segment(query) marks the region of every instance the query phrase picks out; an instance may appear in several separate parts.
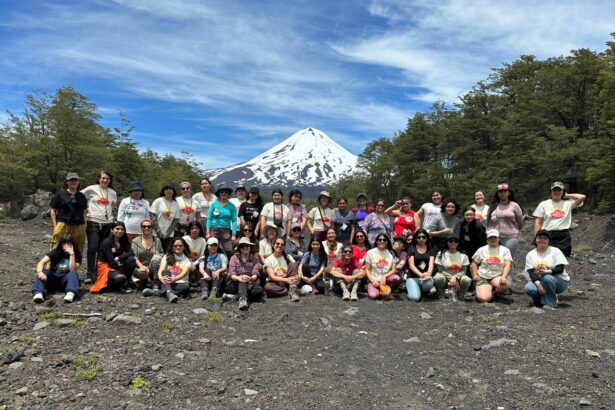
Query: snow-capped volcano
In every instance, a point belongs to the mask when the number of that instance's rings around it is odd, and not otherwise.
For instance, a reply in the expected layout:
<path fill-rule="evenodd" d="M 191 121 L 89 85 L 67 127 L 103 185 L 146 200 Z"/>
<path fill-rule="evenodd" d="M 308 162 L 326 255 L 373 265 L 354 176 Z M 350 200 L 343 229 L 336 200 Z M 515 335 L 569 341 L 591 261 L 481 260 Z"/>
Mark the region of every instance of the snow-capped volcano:
<path fill-rule="evenodd" d="M 357 157 L 342 147 L 321 131 L 314 128 L 308 128 L 299 131 L 277 145 L 251 160 L 224 168 L 212 169 L 208 172 L 215 184 L 224 183 L 232 187 L 242 182 L 248 187 L 255 186 L 278 187 L 322 187 L 335 182 L 354 171 L 357 161 Z"/>

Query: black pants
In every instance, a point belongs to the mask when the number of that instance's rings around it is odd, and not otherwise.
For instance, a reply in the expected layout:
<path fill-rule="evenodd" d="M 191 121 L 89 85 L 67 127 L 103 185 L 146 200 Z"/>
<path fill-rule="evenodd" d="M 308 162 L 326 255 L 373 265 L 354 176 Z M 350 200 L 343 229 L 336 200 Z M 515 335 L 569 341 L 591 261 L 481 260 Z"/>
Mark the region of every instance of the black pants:
<path fill-rule="evenodd" d="M 240 282 L 228 280 L 226 287 L 226 293 L 236 294 L 240 297 L 245 297 L 252 301 L 255 301 L 260 299 L 264 293 L 264 288 L 257 284 L 251 287 L 245 282 Z"/>
<path fill-rule="evenodd" d="M 209 276 L 210 274 L 211 280 L 209 280 L 201 279 L 202 287 L 206 287 L 210 290 L 213 288 L 217 288 L 219 293 L 221 292 L 223 287 L 225 286 L 226 280 L 226 275 L 222 274 L 219 275 L 217 279 L 214 279 L 210 271 L 206 270 Z"/>
<path fill-rule="evenodd" d="M 557 248 L 561 250 L 562 252 L 567 258 L 570 257 L 572 248 L 571 243 L 571 239 L 570 232 L 567 228 L 566 230 L 559 230 L 549 231 L 550 238 L 549 245 Z"/>
<path fill-rule="evenodd" d="M 109 235 L 111 223 L 107 223 L 105 224 L 88 221 L 86 226 L 87 248 L 87 272 L 91 274 L 96 274 L 97 270 L 96 265 L 99 246 L 103 239 Z"/>
<path fill-rule="evenodd" d="M 180 283 L 182 282 L 178 283 L 172 283 L 168 284 L 164 283 L 161 284 L 161 295 L 164 295 L 169 291 L 179 295 L 184 295 L 188 293 L 190 289 L 190 286 L 188 282 Z"/>
<path fill-rule="evenodd" d="M 123 264 L 119 270 L 113 270 L 109 271 L 108 278 L 108 287 L 112 289 L 118 289 L 123 287 L 127 285 L 136 267 L 136 262 L 134 257 L 129 257 L 125 259 Z"/>

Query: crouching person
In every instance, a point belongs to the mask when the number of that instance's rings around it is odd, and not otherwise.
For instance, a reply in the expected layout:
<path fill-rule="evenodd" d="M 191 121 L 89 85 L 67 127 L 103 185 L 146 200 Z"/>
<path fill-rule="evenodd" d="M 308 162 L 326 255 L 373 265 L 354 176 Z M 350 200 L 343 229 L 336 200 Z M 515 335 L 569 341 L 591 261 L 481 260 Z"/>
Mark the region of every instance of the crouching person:
<path fill-rule="evenodd" d="M 339 290 L 342 294 L 342 299 L 346 301 L 350 300 L 355 301 L 359 300 L 357 294 L 361 281 L 365 274 L 358 262 L 353 259 L 353 249 L 351 243 L 347 243 L 343 245 L 341 253 L 342 256 L 334 262 L 330 273 L 334 278 L 336 286 L 335 285 L 335 290 Z"/>
<path fill-rule="evenodd" d="M 293 302 L 299 301 L 298 286 L 300 282 L 297 265 L 292 257 L 288 256 L 285 251 L 285 240 L 282 238 L 277 238 L 274 243 L 274 249 L 273 254 L 266 258 L 265 263 L 265 267 L 268 277 L 268 281 L 265 286 L 265 293 L 270 297 L 289 296 Z"/>
<path fill-rule="evenodd" d="M 226 274 L 228 267 L 228 259 L 219 245 L 219 240 L 212 236 L 207 241 L 207 249 L 203 260 L 199 265 L 199 270 L 202 276 L 201 281 L 202 287 L 201 300 L 217 298 L 225 283 Z"/>
<path fill-rule="evenodd" d="M 472 279 L 474 280 L 476 288 L 476 298 L 479 303 L 487 303 L 492 301 L 494 290 L 497 295 L 504 295 L 509 288 L 508 278 L 512 263 L 512 258 L 510 250 L 504 246 L 500 245 L 499 232 L 495 229 L 489 229 L 487 232 L 487 244 L 477 250 L 472 259 L 471 267 Z"/>
<path fill-rule="evenodd" d="M 32 288 L 33 300 L 36 303 L 43 303 L 49 291 L 57 289 L 65 292 L 64 301 L 70 304 L 79 293 L 80 285 L 78 272 L 82 257 L 75 239 L 70 235 L 66 235 L 61 237 L 56 247 L 44 256 L 38 263 L 36 269 L 36 277 L 35 282 Z M 49 264 L 49 268 L 44 267 Z"/>
<path fill-rule="evenodd" d="M 111 228 L 110 235 L 102 242 L 97 263 L 97 276 L 96 281 L 90 289 L 90 293 L 99 293 L 105 289 L 118 290 L 128 293 L 132 292 L 132 289 L 128 287 L 136 266 L 136 262 L 126 233 L 124 222 L 115 222 Z"/>
<path fill-rule="evenodd" d="M 179 299 L 178 295 L 186 295 L 190 290 L 188 274 L 191 267 L 191 263 L 188 251 L 188 247 L 184 240 L 180 237 L 173 238 L 165 255 L 162 259 L 158 272 L 158 278 L 161 283 L 161 294 L 166 296 L 167 300 L 171 303 L 177 303 Z M 151 296 L 159 294 L 156 290 L 148 289 L 150 292 L 144 292 L 143 296 Z"/>
<path fill-rule="evenodd" d="M 459 240 L 456 236 L 447 237 L 447 247 L 438 253 L 435 263 L 438 267 L 439 271 L 434 277 L 434 282 L 437 292 L 438 299 L 444 296 L 446 288 L 450 288 L 452 301 L 457 301 L 457 296 L 464 298 L 466 292 L 471 284 L 471 279 L 465 273 L 469 263 L 468 256 L 458 251 Z"/>
<path fill-rule="evenodd" d="M 243 237 L 239 241 L 237 246 L 238 252 L 232 256 L 229 262 L 229 268 L 225 294 L 223 295 L 223 299 L 228 300 L 239 300 L 239 309 L 242 310 L 248 309 L 248 300 L 257 301 L 263 297 L 264 289 L 260 286 L 259 281 L 260 264 L 254 250 L 255 244 L 250 242 L 247 237 Z"/>
<path fill-rule="evenodd" d="M 152 284 L 155 289 L 159 289 L 159 285 L 157 273 L 164 253 L 160 239 L 153 235 L 153 221 L 146 219 L 141 222 L 141 228 L 142 234 L 133 239 L 131 246 L 132 252 L 135 258 L 136 266 L 132 278 L 133 283 L 138 287 L 145 287 Z"/>

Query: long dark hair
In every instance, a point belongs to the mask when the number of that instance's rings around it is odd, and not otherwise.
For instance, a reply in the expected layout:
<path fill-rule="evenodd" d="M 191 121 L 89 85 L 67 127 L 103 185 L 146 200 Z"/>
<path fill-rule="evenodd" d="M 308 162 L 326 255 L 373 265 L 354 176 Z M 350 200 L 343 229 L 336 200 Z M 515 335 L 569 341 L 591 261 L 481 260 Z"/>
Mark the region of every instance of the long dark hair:
<path fill-rule="evenodd" d="M 379 239 L 381 238 L 385 238 L 386 240 L 387 248 L 393 255 L 394 251 L 393 253 L 392 243 L 390 239 L 387 235 L 383 233 L 379 233 L 376 237 L 374 242 L 375 246 L 373 247 L 377 248 L 377 244 Z"/>
<path fill-rule="evenodd" d="M 63 249 L 64 244 L 72 244 L 75 256 L 75 260 L 81 260 L 81 252 L 74 237 L 68 234 L 62 236 L 59 241 L 56 247 L 50 252 L 49 257 L 52 260 L 57 260 L 66 257 L 67 255 Z"/>
<path fill-rule="evenodd" d="M 124 223 L 120 221 L 117 221 L 110 225 L 108 238 L 110 238 L 112 242 L 113 241 L 114 241 L 113 233 L 113 229 L 119 226 L 123 227 L 124 229 L 124 234 L 120 238 L 119 240 L 121 249 L 122 248 L 130 248 L 130 243 L 126 232 L 126 228 Z"/>
<path fill-rule="evenodd" d="M 354 245 L 358 245 L 358 243 L 356 239 L 357 234 L 361 233 L 364 237 L 365 238 L 364 243 L 365 247 L 369 250 L 371 247 L 367 237 L 367 234 L 363 231 L 357 231 L 356 233 L 355 231 L 355 236 L 353 237 L 352 244 Z"/>
<path fill-rule="evenodd" d="M 415 232 L 413 236 L 412 245 L 416 250 L 417 240 L 417 238 L 420 234 L 424 234 L 426 237 L 426 245 L 427 251 L 430 251 L 433 247 L 433 245 L 429 234 L 424 228 L 420 228 L 415 231 Z"/>
<path fill-rule="evenodd" d="M 487 220 L 487 225 L 489 225 L 491 221 L 492 214 L 500 203 L 499 195 L 498 194 L 498 190 L 496 189 L 492 198 L 492 201 L 490 205 L 489 212 Z M 523 207 L 516 201 L 515 196 L 513 190 L 508 187 L 507 189 L 509 193 L 508 200 L 510 202 L 514 202 L 518 204 L 521 209 L 522 215 L 523 213 Z M 507 182 L 501 182 L 501 184 L 505 183 Z"/>
<path fill-rule="evenodd" d="M 166 258 L 167 268 L 176 264 L 176 258 L 173 250 L 173 246 L 176 241 L 181 241 L 184 247 L 183 252 L 186 257 L 189 257 L 189 247 L 185 240 L 179 236 L 175 236 L 169 244 L 165 254 Z"/>
<path fill-rule="evenodd" d="M 291 203 L 291 200 L 293 196 L 298 195 L 301 201 L 302 197 L 302 193 L 301 191 L 297 189 L 294 189 L 290 191 L 288 198 L 289 203 Z"/>
<path fill-rule="evenodd" d="M 328 257 L 324 249 L 324 247 L 322 243 L 317 237 L 313 236 L 310 241 L 309 248 L 309 254 L 312 254 L 312 243 L 317 242 L 315 243 L 319 243 L 320 247 L 319 254 L 318 254 L 321 267 L 324 263 L 326 265 L 328 261 Z M 309 259 L 308 262 L 309 264 Z"/>

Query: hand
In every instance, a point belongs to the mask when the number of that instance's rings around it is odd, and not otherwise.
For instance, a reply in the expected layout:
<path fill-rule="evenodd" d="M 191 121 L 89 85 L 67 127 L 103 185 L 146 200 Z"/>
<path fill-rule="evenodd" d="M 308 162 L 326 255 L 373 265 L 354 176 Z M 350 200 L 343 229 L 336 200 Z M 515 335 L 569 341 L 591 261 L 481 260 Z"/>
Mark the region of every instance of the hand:
<path fill-rule="evenodd" d="M 395 205 L 398 209 L 400 207 L 402 202 L 401 200 L 397 200 L 395 203 Z"/>
<path fill-rule="evenodd" d="M 431 273 L 427 272 L 422 275 L 421 280 L 425 281 L 428 280 L 432 279 L 432 277 Z"/>
<path fill-rule="evenodd" d="M 453 288 L 458 288 L 459 286 L 459 284 L 456 278 L 457 277 L 452 277 L 450 281 L 449 282 L 449 286 Z"/>
<path fill-rule="evenodd" d="M 221 274 L 217 271 L 211 273 L 213 274 L 211 275 L 213 279 L 218 279 L 220 275 Z"/>
<path fill-rule="evenodd" d="M 207 273 L 202 273 L 202 279 L 209 281 L 211 280 L 211 279 L 210 275 L 206 274 Z"/>
<path fill-rule="evenodd" d="M 545 291 L 543 287 L 541 282 L 536 280 L 535 285 L 539 294 L 544 295 L 545 293 Z"/>
<path fill-rule="evenodd" d="M 452 229 L 448 228 L 446 228 L 442 231 L 445 233 L 450 235 L 454 233 Z"/>
<path fill-rule="evenodd" d="M 70 243 L 64 243 L 63 246 L 63 251 L 72 256 L 73 254 L 74 256 L 74 249 L 72 244 Z"/>
<path fill-rule="evenodd" d="M 43 271 L 38 271 L 37 274 L 37 276 L 40 280 L 45 281 L 47 280 L 47 277 Z"/>
<path fill-rule="evenodd" d="M 355 277 L 349 276 L 344 276 L 343 280 L 348 283 L 352 282 L 354 278 Z"/>
<path fill-rule="evenodd" d="M 232 235 L 231 239 L 234 243 L 236 240 L 236 236 L 234 235 Z"/>
<path fill-rule="evenodd" d="M 240 281 L 246 283 L 248 283 L 250 281 L 250 277 L 247 275 L 243 275 L 240 277 Z"/>
<path fill-rule="evenodd" d="M 257 279 L 257 275 L 252 275 L 250 279 L 253 281 L 256 281 Z"/>
<path fill-rule="evenodd" d="M 379 288 L 380 284 L 378 281 L 375 280 L 371 282 L 374 287 Z"/>
<path fill-rule="evenodd" d="M 162 275 L 161 282 L 162 282 L 166 284 L 168 284 L 173 283 L 172 278 L 169 276 L 165 276 L 167 275 L 163 276 Z"/>
<path fill-rule="evenodd" d="M 386 278 L 383 277 L 380 281 L 379 284 L 382 285 L 386 285 Z"/>
<path fill-rule="evenodd" d="M 209 239 L 211 237 L 211 233 L 209 232 L 207 232 L 206 235 L 206 239 Z"/>
<path fill-rule="evenodd" d="M 117 263 L 118 262 L 120 261 L 119 257 L 115 257 L 114 259 Z"/>
<path fill-rule="evenodd" d="M 149 273 L 149 271 L 148 267 L 144 266 L 141 266 L 139 269 L 140 273 Z"/>
<path fill-rule="evenodd" d="M 288 278 L 289 282 L 287 282 L 291 285 L 297 285 L 299 282 L 299 278 L 298 276 L 295 276 Z"/>

